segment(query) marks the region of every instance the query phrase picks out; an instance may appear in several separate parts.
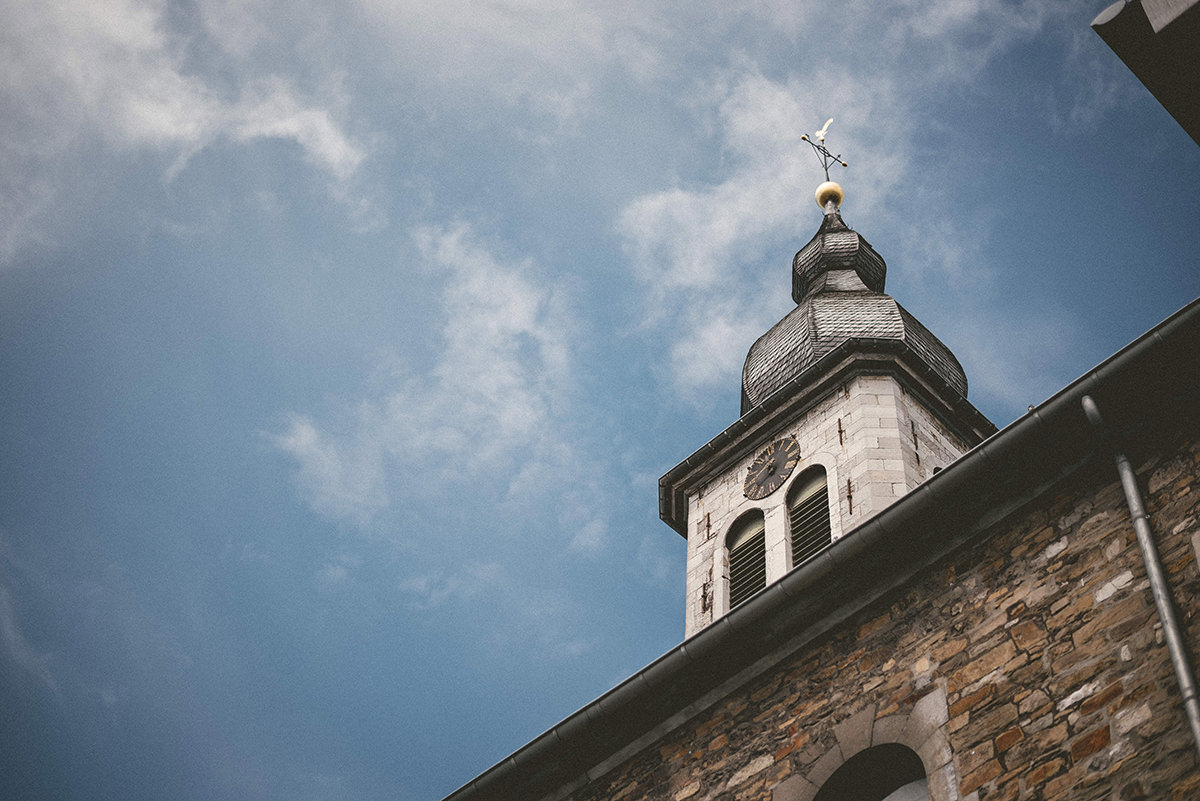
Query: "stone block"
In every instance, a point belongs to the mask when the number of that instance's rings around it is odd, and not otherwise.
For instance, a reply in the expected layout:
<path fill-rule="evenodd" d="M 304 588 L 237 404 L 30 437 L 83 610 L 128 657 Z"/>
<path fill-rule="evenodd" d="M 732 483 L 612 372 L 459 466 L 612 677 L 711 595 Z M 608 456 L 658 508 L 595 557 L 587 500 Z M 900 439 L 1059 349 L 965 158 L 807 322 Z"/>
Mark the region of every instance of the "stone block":
<path fill-rule="evenodd" d="M 970 721 L 963 733 L 965 737 L 969 738 L 994 736 L 996 732 L 1003 731 L 1017 721 L 1017 710 L 1015 704 L 1008 703 L 993 707 L 982 712 L 972 712 Z"/>
<path fill-rule="evenodd" d="M 1154 716 L 1148 703 L 1144 703 L 1136 707 L 1123 710 L 1116 715 L 1114 723 L 1118 734 L 1123 736 L 1142 724 L 1150 720 Z"/>
<path fill-rule="evenodd" d="M 1020 726 L 1015 726 L 998 735 L 994 741 L 996 753 L 1001 753 L 1007 750 L 1014 745 L 1024 739 L 1024 733 Z"/>
<path fill-rule="evenodd" d="M 904 743 L 903 734 L 908 722 L 908 716 L 896 714 L 881 718 L 875 721 L 873 727 L 871 745 L 875 746 L 888 743 Z"/>
<path fill-rule="evenodd" d="M 811 782 L 799 775 L 794 775 L 775 785 L 772 789 L 771 801 L 811 801 L 819 788 Z"/>
<path fill-rule="evenodd" d="M 953 752 L 946 738 L 939 734 L 930 737 L 914 749 L 921 758 L 927 773 L 950 764 L 953 759 Z"/>
<path fill-rule="evenodd" d="M 1046 643 L 1046 632 L 1036 620 L 1025 620 L 1013 625 L 1008 631 L 1018 648 L 1027 652 L 1038 650 Z"/>
<path fill-rule="evenodd" d="M 969 662 L 952 677 L 959 687 L 967 688 L 979 680 L 1011 661 L 1016 654 L 1016 648 L 1012 641 L 1006 638 L 1003 642 Z"/>
<path fill-rule="evenodd" d="M 1088 715 L 1104 706 L 1122 696 L 1124 691 L 1122 682 L 1119 680 L 1101 691 L 1083 701 L 1080 705 L 1080 710 L 1081 714 Z"/>
<path fill-rule="evenodd" d="M 963 772 L 963 778 L 960 785 L 960 792 L 964 794 L 971 793 L 985 784 L 999 777 L 1003 772 L 1003 768 L 999 761 L 990 758 L 970 773 L 964 767 Z"/>
<path fill-rule="evenodd" d="M 960 749 L 958 756 L 958 765 L 964 776 L 968 776 L 984 765 L 992 761 L 994 757 L 994 747 L 991 741 L 987 740 L 979 743 L 970 748 Z"/>
<path fill-rule="evenodd" d="M 1110 741 L 1110 734 L 1108 725 L 1104 725 L 1076 739 L 1071 743 L 1069 751 L 1073 761 L 1078 762 L 1088 757 L 1109 745 Z"/>
<path fill-rule="evenodd" d="M 965 712 L 967 712 L 983 702 L 993 694 L 995 690 L 993 685 L 986 685 L 973 692 L 963 695 L 948 707 L 948 715 L 951 717 L 956 717 Z"/>
<path fill-rule="evenodd" d="M 832 748 L 823 755 L 812 767 L 807 774 L 809 781 L 818 786 L 822 785 L 845 761 L 839 746 L 835 744 Z"/>
<path fill-rule="evenodd" d="M 1026 774 L 1026 783 L 1027 787 L 1034 788 L 1040 787 L 1048 780 L 1062 772 L 1066 765 L 1065 759 L 1055 757 L 1036 765 Z"/>
<path fill-rule="evenodd" d="M 957 788 L 957 777 L 952 763 L 949 763 L 927 774 L 927 782 L 930 798 L 937 799 L 953 799 L 958 797 Z"/>
<path fill-rule="evenodd" d="M 875 717 L 876 706 L 872 704 L 855 713 L 845 720 L 833 726 L 834 732 L 843 755 L 848 758 L 869 747 L 872 741 L 872 733 Z"/>
<path fill-rule="evenodd" d="M 908 717 L 908 724 L 905 731 L 905 742 L 912 743 L 922 743 L 938 732 L 941 727 L 948 724 L 949 717 L 944 688 L 938 687 L 915 703 Z"/>

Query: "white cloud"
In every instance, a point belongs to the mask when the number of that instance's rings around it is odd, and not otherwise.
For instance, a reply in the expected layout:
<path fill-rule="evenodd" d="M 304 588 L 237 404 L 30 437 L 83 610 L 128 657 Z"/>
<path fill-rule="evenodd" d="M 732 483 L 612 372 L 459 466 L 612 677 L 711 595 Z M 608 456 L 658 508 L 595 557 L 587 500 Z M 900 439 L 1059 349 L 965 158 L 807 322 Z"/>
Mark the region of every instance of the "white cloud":
<path fill-rule="evenodd" d="M 316 583 L 319 590 L 325 593 L 332 593 L 342 588 L 352 580 L 352 571 L 360 567 L 362 563 L 362 558 L 352 554 L 343 554 L 325 564 L 316 572 Z"/>
<path fill-rule="evenodd" d="M 846 221 L 894 216 L 897 208 L 924 208 L 921 229 L 902 242 L 915 258 L 904 268 L 940 281 L 950 278 L 956 285 L 991 281 L 985 265 L 974 264 L 970 275 L 964 269 L 981 232 L 956 229 L 940 211 L 951 201 L 946 194 L 920 192 L 919 171 L 932 166 L 919 140 L 941 132 L 926 110 L 930 97 L 968 85 L 981 68 L 1067 12 L 1045 8 L 1043 3 L 965 2 L 897 2 L 886 5 L 858 2 L 838 6 L 837 19 L 798 18 L 773 3 L 756 5 L 750 13 L 792 35 L 799 58 L 792 72 L 769 76 L 748 58 L 734 58 L 730 67 L 704 81 L 683 103 L 694 109 L 715 111 L 711 122 L 724 157 L 714 177 L 646 193 L 627 202 L 616 221 L 636 274 L 648 291 L 644 321 L 667 339 L 670 356 L 667 379 L 683 399 L 703 404 L 710 390 L 738 381 L 742 360 L 753 339 L 790 308 L 786 295 L 788 250 L 802 244 L 815 231 L 819 218 L 810 198 L 822 174 L 813 153 L 798 137 L 835 117 L 828 141 L 835 152 L 846 154 L 851 169 L 830 176 L 847 184 Z M 838 56 L 853 41 L 890 43 L 859 63 L 840 62 Z"/>
<path fill-rule="evenodd" d="M 308 159 L 340 180 L 349 180 L 365 157 L 365 151 L 342 131 L 329 109 L 303 104 L 284 80 L 276 76 L 248 84 L 240 101 L 225 112 L 224 118 L 231 138 L 244 142 L 260 139 L 292 140 L 299 144 Z"/>
<path fill-rule="evenodd" d="M 960 78 L 975 71 L 1017 42 L 1030 38 L 1043 29 L 1051 20 L 1069 15 L 1070 9 L 1031 0 L 947 0 L 943 2 L 926 2 L 922 0 L 900 0 L 884 13 L 871 3 L 859 4 L 859 11 L 876 12 L 898 44 L 921 47 L 920 69 L 941 69 Z"/>
<path fill-rule="evenodd" d="M 591 519 L 574 528 L 575 532 L 570 543 L 572 549 L 583 551 L 597 551 L 604 545 L 608 534 L 605 522 L 601 519 Z"/>
<path fill-rule="evenodd" d="M 494 596 L 513 584 L 503 567 L 496 563 L 469 563 L 453 573 L 440 571 L 409 576 L 399 581 L 399 588 L 410 596 L 410 604 L 413 608 L 425 610 L 451 603 L 470 602 L 482 594 Z"/>
<path fill-rule="evenodd" d="M 414 78 L 431 83 L 438 91 L 452 93 L 441 98 L 443 103 L 459 92 L 488 94 L 508 104 L 521 105 L 562 118 L 571 117 L 587 102 L 589 76 L 600 62 L 607 61 L 606 42 L 616 21 L 624 17 L 632 21 L 638 18 L 636 6 L 603 8 L 573 0 L 501 0 L 485 3 L 455 0 L 432 3 L 419 0 L 363 0 L 358 4 L 364 16 L 383 31 L 393 55 Z"/>
<path fill-rule="evenodd" d="M 53 692 L 58 693 L 58 684 L 49 668 L 49 654 L 43 652 L 30 641 L 21 622 L 19 610 L 14 602 L 12 592 L 6 583 L 0 583 L 0 658 L 10 662 L 21 671 L 40 682 Z M 7 576 L 25 572 L 11 562 L 10 547 L 2 532 L 0 534 L 0 580 L 7 580 Z"/>
<path fill-rule="evenodd" d="M 5 167 L 0 183 L 0 210 L 5 221 L 0 229 L 0 262 L 10 261 L 21 248 L 49 241 L 54 204 L 71 187 L 74 161 L 100 141 L 114 154 L 149 153 L 168 158 L 168 177 L 183 167 L 196 152 L 218 141 L 245 143 L 271 139 L 295 142 L 308 161 L 340 183 L 353 176 L 367 153 L 344 129 L 335 112 L 347 102 L 334 84 L 323 87 L 321 97 L 306 97 L 287 76 L 258 73 L 250 66 L 225 59 L 219 75 L 202 74 L 192 62 L 192 51 L 216 40 L 202 29 L 172 27 L 164 0 L 55 0 L 51 2 L 6 1 L 0 33 L 0 163 Z"/>
<path fill-rule="evenodd" d="M 1088 29 L 1075 32 L 1066 46 L 1065 71 L 1069 72 L 1073 80 L 1068 83 L 1064 81 L 1063 87 L 1070 87 L 1073 93 L 1068 96 L 1051 96 L 1046 98 L 1050 129 L 1059 134 L 1094 128 L 1098 120 L 1111 109 L 1137 102 L 1139 96 L 1144 90 L 1140 84 L 1128 81 L 1126 65 L 1105 49 L 1095 48 L 1095 32 Z"/>
<path fill-rule="evenodd" d="M 297 481 L 304 490 L 309 503 L 315 510 L 334 517 L 347 518 L 364 525 L 373 513 L 386 506 L 388 499 L 385 483 L 383 459 L 384 453 L 383 444 L 369 436 L 352 431 L 349 442 L 319 431 L 312 420 L 302 415 L 291 415 L 287 432 L 271 438 L 279 448 L 294 457 L 299 466 Z M 362 410 L 367 420 L 353 420 L 352 425 L 370 424 L 370 410 Z"/>
<path fill-rule="evenodd" d="M 609 543 L 608 505 L 613 497 L 611 471 L 602 446 L 581 430 L 574 401 L 578 339 L 571 302 L 549 272 L 528 259 L 500 257 L 483 245 L 468 225 L 422 227 L 413 237 L 425 271 L 440 280 L 441 342 L 425 370 L 389 364 L 376 375 L 362 397 L 348 402 L 342 415 L 325 420 L 294 414 L 274 443 L 297 461 L 296 479 L 307 503 L 329 517 L 354 524 L 363 535 L 390 543 L 402 557 L 397 587 L 408 607 L 438 615 L 469 615 L 486 621 L 483 646 L 503 653 L 515 643 L 551 658 L 569 658 L 587 652 L 592 642 L 578 635 L 579 607 L 555 564 L 602 557 Z M 343 560 L 330 559 L 317 578 L 322 589 L 336 589 L 355 574 Z"/>
<path fill-rule="evenodd" d="M 468 227 L 461 224 L 445 228 L 423 228 L 415 234 L 417 248 L 428 270 L 445 280 L 441 302 L 442 346 L 429 372 L 392 371 L 389 388 L 351 404 L 342 421 L 322 426 L 306 415 L 291 415 L 287 430 L 273 440 L 299 463 L 298 479 L 311 506 L 324 513 L 362 523 L 388 505 L 395 491 L 442 498 L 480 481 L 502 481 L 501 491 L 525 496 L 542 491 L 543 482 L 532 478 L 570 455 L 562 445 L 561 408 L 569 395 L 571 375 L 571 324 L 560 296 L 529 261 L 502 261 L 476 243 Z M 419 472 L 421 479 L 416 485 L 411 478 Z"/>
<path fill-rule="evenodd" d="M 819 166 L 801 134 L 820 125 L 832 107 L 849 109 L 835 119 L 830 138 L 841 152 L 870 154 L 857 163 L 852 204 L 857 210 L 878 206 L 899 176 L 899 147 L 873 148 L 865 143 L 873 137 L 872 128 L 894 115 L 887 82 L 856 84 L 840 79 L 823 82 L 833 97 L 823 97 L 814 84 L 793 80 L 781 82 L 769 79 L 751 65 L 744 65 L 704 90 L 718 111 L 716 122 L 726 160 L 720 180 L 691 189 L 673 188 L 635 198 L 622 210 L 618 222 L 636 273 L 649 289 L 648 320 L 670 334 L 670 378 L 685 399 L 702 400 L 707 389 L 736 381 L 748 346 L 785 310 L 787 273 L 784 252 L 798 238 L 810 235 L 819 216 L 811 194 L 820 177 Z M 767 296 L 763 276 L 748 271 L 770 255 L 779 279 L 770 282 L 778 291 Z M 801 220 L 810 220 L 810 231 Z"/>
<path fill-rule="evenodd" d="M 6 657 L 22 671 L 37 680 L 51 690 L 57 692 L 57 684 L 48 666 L 48 655 L 43 653 L 32 644 L 25 634 L 12 600 L 12 596 L 7 587 L 0 586 L 0 647 Z"/>
<path fill-rule="evenodd" d="M 449 454 L 473 453 L 468 470 L 474 471 L 509 462 L 521 451 L 546 452 L 555 440 L 550 417 L 570 379 L 569 321 L 561 299 L 548 285 L 537 280 L 530 262 L 503 263 L 474 243 L 465 224 L 445 229 L 423 229 L 415 236 L 421 253 L 433 268 L 446 273 L 443 333 L 445 344 L 432 376 L 414 380 L 388 400 L 390 419 L 397 423 L 396 435 L 404 444 Z"/>
<path fill-rule="evenodd" d="M 483 630 L 481 639 L 472 642 L 472 649 L 485 648 L 497 654 L 511 653 L 514 648 L 534 651 L 543 659 L 557 660 L 578 658 L 593 647 L 594 640 L 580 635 L 577 621 L 581 612 L 568 593 L 548 587 L 545 580 L 533 583 L 498 562 L 469 562 L 451 569 L 440 569 L 408 576 L 400 581 L 398 587 L 408 598 L 408 607 L 426 614 L 445 609 L 456 616 L 461 609 L 471 609 L 471 615 Z"/>
<path fill-rule="evenodd" d="M 181 152 L 201 147 L 221 136 L 240 141 L 268 138 L 295 140 L 316 164 L 342 178 L 352 171 L 365 155 L 336 124 L 328 108 L 301 100 L 287 80 L 277 75 L 254 76 L 238 75 L 232 95 L 219 83 L 187 68 L 187 49 L 200 33 L 172 34 L 166 21 L 167 4 L 158 0 L 58 0 L 54 2 L 14 2 L 3 36 L 5 77 L 0 87 L 18 114 L 36 126 L 28 133 L 55 134 L 41 146 L 53 149 L 65 139 L 96 132 L 120 148 L 167 148 Z M 24 143 L 36 149 L 36 140 Z"/>

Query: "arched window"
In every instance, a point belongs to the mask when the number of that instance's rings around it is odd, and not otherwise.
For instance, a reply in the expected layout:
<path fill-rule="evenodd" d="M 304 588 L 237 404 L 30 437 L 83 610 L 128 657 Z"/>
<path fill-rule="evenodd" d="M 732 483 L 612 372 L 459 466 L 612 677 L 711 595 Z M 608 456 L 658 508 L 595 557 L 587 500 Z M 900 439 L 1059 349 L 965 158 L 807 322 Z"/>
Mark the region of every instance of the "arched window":
<path fill-rule="evenodd" d="M 765 520 L 762 512 L 757 510 L 740 517 L 730 529 L 726 542 L 729 558 L 730 609 L 735 607 L 764 587 L 766 582 Z"/>
<path fill-rule="evenodd" d="M 813 801 L 929 801 L 926 773 L 920 757 L 908 747 L 894 742 L 865 749 L 847 760 L 822 786 Z"/>
<path fill-rule="evenodd" d="M 788 494 L 789 525 L 791 538 L 792 562 L 793 567 L 798 566 L 831 543 L 831 526 L 826 474 L 824 467 L 816 466 L 796 477 Z"/>

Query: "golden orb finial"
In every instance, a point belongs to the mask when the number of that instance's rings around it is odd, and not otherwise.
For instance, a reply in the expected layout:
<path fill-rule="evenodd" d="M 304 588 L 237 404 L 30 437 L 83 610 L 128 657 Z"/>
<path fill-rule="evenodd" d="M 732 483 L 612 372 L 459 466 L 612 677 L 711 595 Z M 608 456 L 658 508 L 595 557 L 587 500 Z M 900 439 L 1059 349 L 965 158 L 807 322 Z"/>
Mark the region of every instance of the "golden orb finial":
<path fill-rule="evenodd" d="M 816 204 L 824 210 L 831 201 L 837 209 L 843 202 L 845 193 L 842 187 L 837 183 L 833 181 L 825 181 L 818 186 L 815 192 Z"/>

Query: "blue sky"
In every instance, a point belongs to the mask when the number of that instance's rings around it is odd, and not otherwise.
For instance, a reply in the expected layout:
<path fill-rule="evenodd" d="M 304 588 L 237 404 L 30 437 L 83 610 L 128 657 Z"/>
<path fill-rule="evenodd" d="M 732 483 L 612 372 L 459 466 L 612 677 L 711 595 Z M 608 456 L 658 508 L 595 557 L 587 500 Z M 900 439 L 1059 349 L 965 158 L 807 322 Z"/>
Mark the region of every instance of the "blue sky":
<path fill-rule="evenodd" d="M 822 174 L 800 135 L 834 116 L 828 143 L 846 156 L 844 216 L 889 262 L 888 290 L 950 346 L 966 367 L 974 403 L 1001 427 L 1200 293 L 1200 151 L 1087 26 L 1102 2 L 693 2 L 262 0 L 0 0 L 0 543 L 0 796 L 31 799 L 439 799 L 681 640 L 684 541 L 657 519 L 656 478 L 737 417 L 740 365 L 751 342 L 790 309 L 790 259 L 821 221 L 811 193 Z"/>

